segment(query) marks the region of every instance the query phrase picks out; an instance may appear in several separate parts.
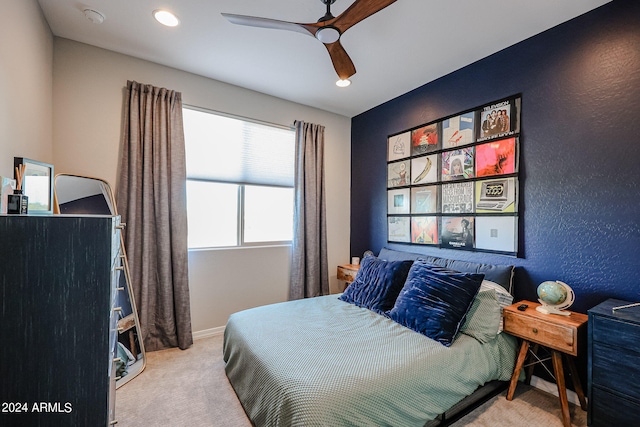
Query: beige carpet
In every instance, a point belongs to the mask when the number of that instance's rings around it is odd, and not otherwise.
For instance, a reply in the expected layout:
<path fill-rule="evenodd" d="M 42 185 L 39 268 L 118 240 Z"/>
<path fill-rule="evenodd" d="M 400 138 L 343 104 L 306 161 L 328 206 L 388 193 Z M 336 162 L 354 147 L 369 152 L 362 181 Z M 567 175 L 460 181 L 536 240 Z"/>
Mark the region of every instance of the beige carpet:
<path fill-rule="evenodd" d="M 137 377 L 117 390 L 116 395 L 116 417 L 119 427 L 143 427 L 156 426 L 171 427 L 198 426 L 250 427 L 251 425 L 226 377 L 222 357 L 222 335 L 196 341 L 193 346 L 187 350 L 173 349 L 147 353 L 147 365 L 144 371 Z"/>
<path fill-rule="evenodd" d="M 523 384 L 519 384 L 512 401 L 506 401 L 505 392 L 493 398 L 473 411 L 465 417 L 452 425 L 456 427 L 469 426 L 479 427 L 514 426 L 541 427 L 562 427 L 560 405 L 558 397 Z M 578 406 L 570 404 L 570 412 L 573 427 L 587 427 L 587 413 Z"/>
<path fill-rule="evenodd" d="M 187 426 L 198 427 L 218 426 L 225 427 L 251 427 L 250 423 L 225 375 L 222 357 L 222 335 L 195 341 L 191 348 L 184 351 L 176 349 L 148 353 L 147 366 L 143 373 L 116 391 L 116 418 L 120 427 L 146 427 L 150 426 L 179 427 Z M 503 394 L 495 397 L 453 425 L 457 427 L 468 426 L 486 427 L 507 426 L 549 427 L 562 426 L 558 399 L 554 396 L 522 384 L 518 386 L 514 400 L 510 402 L 505 399 Z M 577 427 L 586 426 L 586 412 L 571 404 L 572 424 Z"/>

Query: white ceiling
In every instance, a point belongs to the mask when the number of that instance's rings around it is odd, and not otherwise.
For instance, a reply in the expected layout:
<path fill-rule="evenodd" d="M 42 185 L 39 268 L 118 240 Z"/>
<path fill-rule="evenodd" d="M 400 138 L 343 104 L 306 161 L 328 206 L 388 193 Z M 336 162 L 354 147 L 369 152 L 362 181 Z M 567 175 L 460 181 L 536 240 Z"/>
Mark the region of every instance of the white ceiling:
<path fill-rule="evenodd" d="M 400 0 L 349 29 L 340 40 L 357 68 L 350 87 L 340 89 L 334 85 L 337 78 L 326 49 L 312 37 L 293 32 L 233 25 L 221 16 L 222 12 L 263 17 L 302 23 L 316 22 L 327 10 L 321 0 L 84 0 L 38 0 L 54 35 L 118 52 L 350 117 L 356 115 L 489 55 L 606 3 L 611 0 Z M 159 8 L 171 9 L 179 18 L 182 24 L 174 29 L 161 26 L 152 18 L 152 11 Z M 106 18 L 103 24 L 94 24 L 84 17 L 83 9 L 88 7 L 100 11 Z M 331 12 L 337 17 L 353 0 L 336 0 Z"/>

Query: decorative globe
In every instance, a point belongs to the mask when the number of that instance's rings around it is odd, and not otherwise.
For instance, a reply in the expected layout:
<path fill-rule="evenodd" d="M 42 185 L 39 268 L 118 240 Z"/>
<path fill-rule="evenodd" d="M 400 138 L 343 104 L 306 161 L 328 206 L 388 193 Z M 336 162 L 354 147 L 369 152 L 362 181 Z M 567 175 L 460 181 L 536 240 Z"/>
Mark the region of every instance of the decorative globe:
<path fill-rule="evenodd" d="M 567 297 L 567 290 L 559 282 L 551 281 L 545 281 L 540 284 L 537 289 L 537 294 L 539 298 L 542 302 L 552 306 L 559 305 L 566 301 Z"/>
<path fill-rule="evenodd" d="M 565 283 L 558 281 L 545 281 L 540 284 L 537 289 L 537 295 L 542 306 L 537 307 L 537 310 L 546 314 L 552 314 L 569 315 L 570 313 L 563 310 L 571 306 L 575 299 L 575 295 L 572 289 Z"/>

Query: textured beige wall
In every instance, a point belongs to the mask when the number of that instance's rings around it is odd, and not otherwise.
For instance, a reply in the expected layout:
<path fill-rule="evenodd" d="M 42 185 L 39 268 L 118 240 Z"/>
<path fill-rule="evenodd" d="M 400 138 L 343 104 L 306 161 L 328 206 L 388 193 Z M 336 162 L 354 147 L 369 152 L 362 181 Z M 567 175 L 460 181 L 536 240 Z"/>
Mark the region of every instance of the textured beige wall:
<path fill-rule="evenodd" d="M 349 118 L 287 101 L 192 74 L 65 39 L 54 38 L 53 90 L 54 106 L 54 158 L 57 171 L 95 176 L 109 180 L 115 188 L 119 153 L 123 91 L 128 79 L 181 91 L 186 104 L 277 124 L 290 125 L 297 119 L 326 126 L 326 166 L 329 263 L 332 291 L 339 289 L 334 266 L 349 261 L 350 132 L 352 123 Z M 190 255 L 190 276 L 193 330 L 200 331 L 224 326 L 229 314 L 240 309 L 285 300 L 288 294 L 289 247 L 281 248 L 193 251 Z"/>
<path fill-rule="evenodd" d="M 53 37 L 36 0 L 4 1 L 0 15 L 0 176 L 13 177 L 13 157 L 25 157 L 47 162 L 53 161 L 52 142 L 52 79 Z"/>

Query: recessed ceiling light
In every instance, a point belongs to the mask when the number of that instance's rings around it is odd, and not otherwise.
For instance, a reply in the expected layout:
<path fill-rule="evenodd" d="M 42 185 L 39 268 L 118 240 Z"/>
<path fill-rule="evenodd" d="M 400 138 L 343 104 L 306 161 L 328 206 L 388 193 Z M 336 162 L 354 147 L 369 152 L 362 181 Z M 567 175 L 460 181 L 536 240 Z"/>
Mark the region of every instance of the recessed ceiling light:
<path fill-rule="evenodd" d="M 337 81 L 336 84 L 339 87 L 346 87 L 350 85 L 351 83 L 352 82 L 348 79 L 341 79 Z"/>
<path fill-rule="evenodd" d="M 160 23 L 166 26 L 173 27 L 178 26 L 179 22 L 178 18 L 172 13 L 168 11 L 159 9 L 153 12 L 154 18 Z"/>

